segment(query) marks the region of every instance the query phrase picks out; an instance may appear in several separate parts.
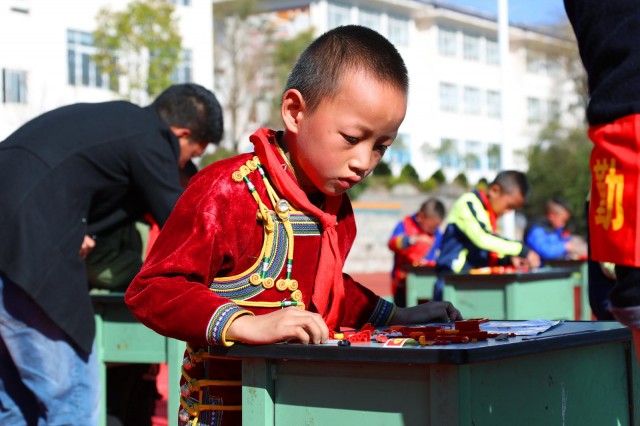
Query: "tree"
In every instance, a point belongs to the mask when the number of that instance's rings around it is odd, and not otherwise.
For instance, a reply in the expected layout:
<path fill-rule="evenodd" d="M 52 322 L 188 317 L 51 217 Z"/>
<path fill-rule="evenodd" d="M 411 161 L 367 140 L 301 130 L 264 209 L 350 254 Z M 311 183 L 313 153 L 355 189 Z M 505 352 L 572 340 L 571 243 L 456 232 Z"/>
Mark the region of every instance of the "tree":
<path fill-rule="evenodd" d="M 231 150 L 237 152 L 242 139 L 248 133 L 263 125 L 260 121 L 258 111 L 260 103 L 269 98 L 269 91 L 272 86 L 271 59 L 273 49 L 272 34 L 267 15 L 257 13 L 257 0 L 236 0 L 232 2 L 214 3 L 214 16 L 218 17 L 215 24 L 216 31 L 214 48 L 215 76 L 215 89 L 225 111 L 225 132 L 228 136 L 227 140 L 231 145 Z"/>
<path fill-rule="evenodd" d="M 97 16 L 97 27 L 93 34 L 97 53 L 93 58 L 101 71 L 109 75 L 111 85 L 122 97 L 141 104 L 147 102 L 148 98 L 159 94 L 171 84 L 170 77 L 179 62 L 182 42 L 172 4 L 163 0 L 134 0 L 122 11 L 112 11 L 107 7 L 100 10 Z"/>
<path fill-rule="evenodd" d="M 281 95 L 284 89 L 289 74 L 302 51 L 313 41 L 315 32 L 313 27 L 298 34 L 290 39 L 279 40 L 275 44 L 273 59 L 274 74 L 272 91 L 273 97 L 272 101 L 271 116 L 269 122 L 270 128 L 277 128 L 282 125 L 282 121 L 280 111 Z"/>
<path fill-rule="evenodd" d="M 541 133 L 538 141 L 529 148 L 527 155 L 529 167 L 527 175 L 532 187 L 532 192 L 527 204 L 526 211 L 528 217 L 543 216 L 546 200 L 555 196 L 560 196 L 567 200 L 572 212 L 572 220 L 575 226 L 575 232 L 584 235 L 586 231 L 586 220 L 584 212 L 586 198 L 590 188 L 590 180 L 589 161 L 592 146 L 584 126 L 568 130 L 562 128 L 556 123 L 551 123 Z"/>

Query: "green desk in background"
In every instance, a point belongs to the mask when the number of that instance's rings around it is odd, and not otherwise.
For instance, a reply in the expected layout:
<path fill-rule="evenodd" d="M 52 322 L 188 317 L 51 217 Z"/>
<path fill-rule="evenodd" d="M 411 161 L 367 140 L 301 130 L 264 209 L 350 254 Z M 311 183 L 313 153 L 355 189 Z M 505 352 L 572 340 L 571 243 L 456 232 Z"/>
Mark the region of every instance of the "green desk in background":
<path fill-rule="evenodd" d="M 94 307 L 96 326 L 96 344 L 100 366 L 100 378 L 102 394 L 100 426 L 104 426 L 106 422 L 106 365 L 112 363 L 167 363 L 169 380 L 167 410 L 170 426 L 176 422 L 179 403 L 179 382 L 185 343 L 159 335 L 136 320 L 124 303 L 123 294 L 119 293 L 91 295 Z"/>
<path fill-rule="evenodd" d="M 409 266 L 407 271 L 406 288 L 406 306 L 410 307 L 418 305 L 422 301 L 432 299 L 436 280 L 437 278 L 434 266 Z"/>
<path fill-rule="evenodd" d="M 551 320 L 562 319 L 567 320 L 574 319 L 575 313 L 573 270 L 568 268 L 550 268 L 528 273 L 523 272 L 499 274 L 449 274 L 443 275 L 444 282 L 443 299 L 451 302 L 459 309 L 464 318 L 488 318 L 492 320 L 519 320 L 543 318 Z"/>
<path fill-rule="evenodd" d="M 629 331 L 616 322 L 566 322 L 530 340 L 515 336 L 507 340 L 438 346 L 387 348 L 378 343 L 361 343 L 344 348 L 335 344 L 312 345 L 281 344 L 256 346 L 237 344 L 229 348 L 213 347 L 212 354 L 242 359 L 243 424 L 254 426 L 330 425 L 335 426 L 426 426 L 600 425 L 637 425 L 640 420 L 640 382 Z"/>
<path fill-rule="evenodd" d="M 554 260 L 545 260 L 545 266 L 555 268 L 567 268 L 573 270 L 573 277 L 575 281 L 575 286 L 579 288 L 580 310 L 580 319 L 585 320 L 591 320 L 592 316 L 589 299 L 588 278 L 588 265 L 586 260 L 570 259 L 558 259 Z"/>

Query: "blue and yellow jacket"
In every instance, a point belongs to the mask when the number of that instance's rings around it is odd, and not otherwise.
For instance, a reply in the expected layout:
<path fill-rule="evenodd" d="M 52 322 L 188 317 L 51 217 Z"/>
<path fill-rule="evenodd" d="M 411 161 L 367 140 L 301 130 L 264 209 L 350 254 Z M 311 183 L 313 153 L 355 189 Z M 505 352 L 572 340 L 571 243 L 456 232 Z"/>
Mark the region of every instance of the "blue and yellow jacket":
<path fill-rule="evenodd" d="M 497 255 L 498 261 L 497 265 L 510 265 L 510 256 L 518 256 L 525 257 L 530 249 L 521 242 L 505 238 L 495 233 L 492 226 L 488 209 L 483 203 L 479 191 L 473 191 L 462 195 L 453 205 L 447 219 L 447 226 L 442 240 L 440 254 L 436 262 L 436 270 L 439 274 L 448 272 L 461 273 L 473 268 L 490 266 L 490 253 L 493 252 Z"/>

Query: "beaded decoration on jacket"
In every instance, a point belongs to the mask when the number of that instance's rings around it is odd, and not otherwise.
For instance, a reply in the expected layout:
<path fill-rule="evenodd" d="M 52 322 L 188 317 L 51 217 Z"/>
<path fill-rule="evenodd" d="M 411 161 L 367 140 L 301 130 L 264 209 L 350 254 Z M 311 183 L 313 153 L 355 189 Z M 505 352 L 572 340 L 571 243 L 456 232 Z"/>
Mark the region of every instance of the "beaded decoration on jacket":
<path fill-rule="evenodd" d="M 263 223 L 263 243 L 260 255 L 255 263 L 245 271 L 237 275 L 225 277 L 216 277 L 210 284 L 211 291 L 230 299 L 240 307 L 279 308 L 293 306 L 305 310 L 302 291 L 298 288 L 298 283 L 291 275 L 293 265 L 294 245 L 294 235 L 304 236 L 321 235 L 322 226 L 318 218 L 294 209 L 287 200 L 280 198 L 270 183 L 258 157 L 254 156 L 231 175 L 235 182 L 244 183 L 257 204 L 257 219 Z M 187 344 L 187 356 L 184 360 L 182 371 L 184 383 L 181 387 L 181 407 L 179 415 L 179 424 L 200 425 L 214 425 L 219 423 L 221 412 L 242 410 L 240 405 L 225 405 L 209 392 L 209 386 L 241 386 L 241 382 L 233 380 L 205 380 L 192 377 L 198 368 L 194 369 L 208 359 L 216 358 L 204 348 L 195 349 Z M 290 295 L 277 302 L 248 300 L 265 291 L 274 288 L 282 293 L 289 291 Z M 249 178 L 250 173 L 258 172 L 265 187 L 272 210 L 264 203 L 254 185 Z M 279 278 L 286 266 L 286 273 L 283 278 Z"/>

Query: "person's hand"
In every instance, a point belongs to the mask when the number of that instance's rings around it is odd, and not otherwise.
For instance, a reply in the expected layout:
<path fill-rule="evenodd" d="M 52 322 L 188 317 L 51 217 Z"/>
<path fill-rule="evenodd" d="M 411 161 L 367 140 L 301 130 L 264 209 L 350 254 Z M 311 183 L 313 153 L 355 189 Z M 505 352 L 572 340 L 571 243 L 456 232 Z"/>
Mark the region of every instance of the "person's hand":
<path fill-rule="evenodd" d="M 325 343 L 329 337 L 329 331 L 322 317 L 318 314 L 298 309 L 293 306 L 266 314 L 254 316 L 248 315 L 242 315 L 233 320 L 226 332 L 226 339 L 241 342 L 255 344 L 266 344 L 287 341 L 295 341 L 304 344 L 316 344 Z"/>
<path fill-rule="evenodd" d="M 403 308 L 397 307 L 394 314 L 390 321 L 390 325 L 411 324 L 429 322 L 443 322 L 458 321 L 463 319 L 459 311 L 450 302 L 444 301 L 432 301 L 408 308 Z"/>
<path fill-rule="evenodd" d="M 94 239 L 88 235 L 85 235 L 83 242 L 80 249 L 79 254 L 82 259 L 86 259 L 88 255 L 95 246 L 96 244 Z"/>
<path fill-rule="evenodd" d="M 531 249 L 528 253 L 526 258 L 530 268 L 539 268 L 541 264 L 541 260 L 539 254 L 536 252 L 532 250 Z"/>

